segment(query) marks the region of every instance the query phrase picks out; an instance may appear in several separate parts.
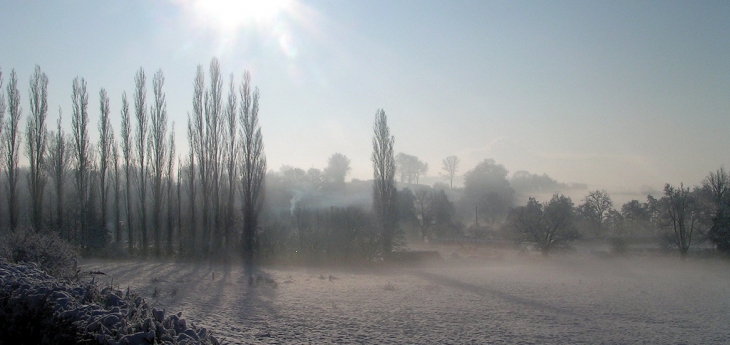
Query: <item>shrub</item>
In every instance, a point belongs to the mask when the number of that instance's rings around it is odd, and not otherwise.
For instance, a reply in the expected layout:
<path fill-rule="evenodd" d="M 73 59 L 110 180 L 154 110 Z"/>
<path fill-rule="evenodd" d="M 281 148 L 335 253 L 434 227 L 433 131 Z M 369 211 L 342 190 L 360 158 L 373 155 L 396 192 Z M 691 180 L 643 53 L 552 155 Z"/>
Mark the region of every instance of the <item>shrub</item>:
<path fill-rule="evenodd" d="M 48 274 L 55 277 L 70 278 L 76 275 L 77 271 L 78 254 L 73 246 L 61 238 L 54 232 L 36 232 L 26 229 L 20 229 L 6 236 L 3 240 L 0 246 L 0 258 L 6 261 L 14 263 L 35 263 Z"/>

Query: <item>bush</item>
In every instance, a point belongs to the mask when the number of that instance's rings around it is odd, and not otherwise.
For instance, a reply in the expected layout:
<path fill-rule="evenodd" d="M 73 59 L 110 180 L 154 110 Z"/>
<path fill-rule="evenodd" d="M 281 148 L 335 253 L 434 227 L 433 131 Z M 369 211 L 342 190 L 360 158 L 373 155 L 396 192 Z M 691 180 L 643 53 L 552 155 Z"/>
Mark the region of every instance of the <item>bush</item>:
<path fill-rule="evenodd" d="M 77 265 L 79 257 L 75 248 L 71 244 L 60 238 L 55 232 L 36 232 L 26 229 L 20 229 L 8 235 L 4 238 L 0 247 L 0 258 L 6 261 L 14 263 L 35 263 L 48 274 L 52 276 L 64 278 L 70 278 L 75 276 L 77 272 Z"/>
<path fill-rule="evenodd" d="M 0 263 L 0 335 L 0 344 L 163 344 L 203 344 L 218 345 L 219 341 L 206 329 L 197 327 L 182 318 L 182 313 L 173 314 L 153 308 L 146 301 L 129 290 L 125 293 L 112 287 L 102 287 L 95 282 L 70 281 L 51 277 L 32 264 L 21 265 L 5 263 Z"/>

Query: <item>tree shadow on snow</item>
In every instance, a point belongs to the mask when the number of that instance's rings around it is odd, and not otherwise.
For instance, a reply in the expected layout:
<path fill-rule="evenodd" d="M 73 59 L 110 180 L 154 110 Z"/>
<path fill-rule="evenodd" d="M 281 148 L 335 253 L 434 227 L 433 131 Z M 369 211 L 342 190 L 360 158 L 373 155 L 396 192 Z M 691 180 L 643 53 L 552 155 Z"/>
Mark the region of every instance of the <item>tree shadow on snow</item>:
<path fill-rule="evenodd" d="M 484 297 L 495 297 L 503 300 L 507 302 L 517 304 L 558 314 L 573 316 L 578 316 L 573 311 L 558 308 L 538 301 L 517 296 L 484 286 L 479 286 L 467 283 L 451 278 L 431 273 L 415 270 L 410 273 L 415 276 L 439 285 L 454 288 Z"/>

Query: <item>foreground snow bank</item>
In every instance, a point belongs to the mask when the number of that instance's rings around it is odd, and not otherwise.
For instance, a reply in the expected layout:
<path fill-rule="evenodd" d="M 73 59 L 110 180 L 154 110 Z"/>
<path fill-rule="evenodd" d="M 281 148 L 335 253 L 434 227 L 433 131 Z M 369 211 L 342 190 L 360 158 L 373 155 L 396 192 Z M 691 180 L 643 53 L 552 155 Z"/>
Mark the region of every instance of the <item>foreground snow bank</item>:
<path fill-rule="evenodd" d="M 198 328 L 191 324 L 187 324 L 181 313 L 166 315 L 165 311 L 152 308 L 143 299 L 128 290 L 124 293 L 109 287 L 102 288 L 96 283 L 73 282 L 52 277 L 45 273 L 35 264 L 15 264 L 0 262 L 0 336 L 0 343 L 71 344 L 83 340 L 107 344 L 218 344 L 218 340 L 204 328 Z"/>

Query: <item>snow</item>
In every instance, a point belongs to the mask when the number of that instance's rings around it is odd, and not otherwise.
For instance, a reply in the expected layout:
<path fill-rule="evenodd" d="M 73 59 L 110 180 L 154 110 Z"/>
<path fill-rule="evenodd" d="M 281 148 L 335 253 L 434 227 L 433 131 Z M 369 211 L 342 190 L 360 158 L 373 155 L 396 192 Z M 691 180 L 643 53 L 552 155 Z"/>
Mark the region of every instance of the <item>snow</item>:
<path fill-rule="evenodd" d="M 156 308 L 184 312 L 188 321 L 212 331 L 222 342 L 234 344 L 265 343 L 410 343 L 422 344 L 509 343 L 539 344 L 550 343 L 590 344 L 615 343 L 701 344 L 730 342 L 730 263 L 720 260 L 681 259 L 670 257 L 595 258 L 577 255 L 563 255 L 547 258 L 514 254 L 495 259 L 449 260 L 427 266 L 376 267 L 355 269 L 334 268 L 270 267 L 263 270 L 257 283 L 250 285 L 240 266 L 163 262 L 85 262 L 82 269 L 102 271 L 122 290 L 129 286 Z"/>

